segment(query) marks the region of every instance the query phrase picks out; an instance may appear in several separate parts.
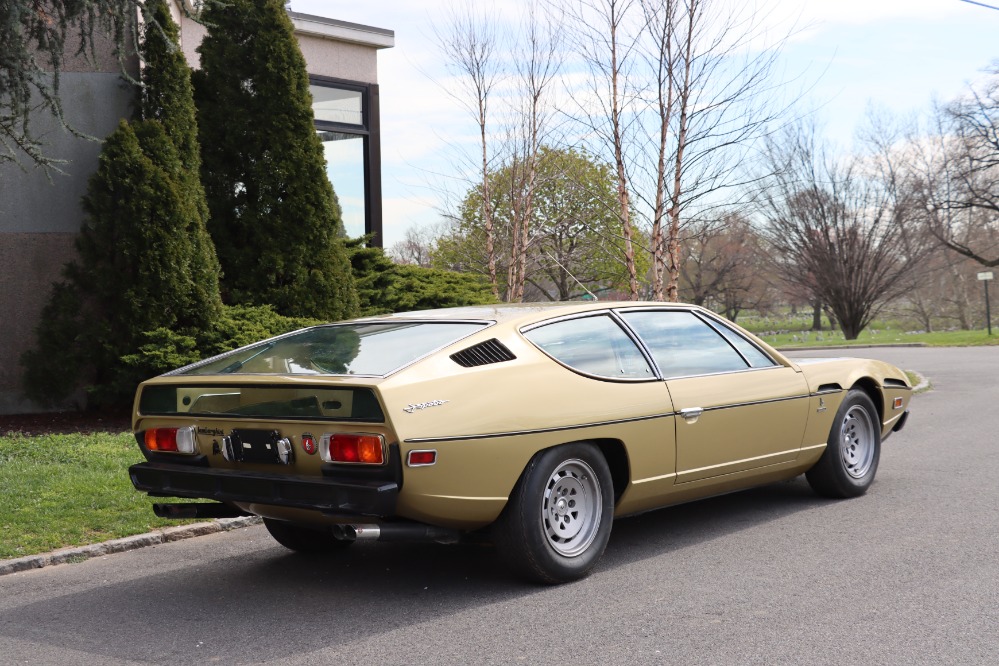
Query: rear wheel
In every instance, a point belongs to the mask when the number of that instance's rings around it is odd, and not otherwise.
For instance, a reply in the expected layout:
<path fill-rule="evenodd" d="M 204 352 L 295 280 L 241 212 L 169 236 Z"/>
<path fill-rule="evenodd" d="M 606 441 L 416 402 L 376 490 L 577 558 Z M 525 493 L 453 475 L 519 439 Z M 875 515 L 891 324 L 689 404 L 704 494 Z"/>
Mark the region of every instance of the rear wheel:
<path fill-rule="evenodd" d="M 549 584 L 568 582 L 588 575 L 605 550 L 611 531 L 614 504 L 612 478 L 606 461 L 597 447 L 591 444 L 570 444 L 539 452 L 529 463 L 513 492 L 503 515 L 497 525 L 497 546 L 513 568 L 531 580 Z"/>
<path fill-rule="evenodd" d="M 837 412 L 830 434 L 826 450 L 813 468 L 806 473 L 807 481 L 819 495 L 836 498 L 856 497 L 865 493 L 873 481 L 879 464 L 880 448 L 880 431 L 878 413 L 868 395 L 861 390 L 851 389 Z"/>
<path fill-rule="evenodd" d="M 327 553 L 342 550 L 351 545 L 351 541 L 335 539 L 330 531 L 308 527 L 268 518 L 263 519 L 265 527 L 270 534 L 279 544 L 293 551 L 305 553 Z"/>

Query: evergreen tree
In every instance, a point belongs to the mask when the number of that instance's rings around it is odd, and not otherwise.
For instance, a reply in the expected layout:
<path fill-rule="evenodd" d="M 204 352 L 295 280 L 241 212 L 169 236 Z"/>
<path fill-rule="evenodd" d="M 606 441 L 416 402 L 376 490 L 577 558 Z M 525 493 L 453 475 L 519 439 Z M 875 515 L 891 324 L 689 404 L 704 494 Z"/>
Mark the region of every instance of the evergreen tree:
<path fill-rule="evenodd" d="M 147 20 L 144 30 L 141 54 L 145 64 L 141 77 L 141 111 L 143 119 L 159 121 L 176 149 L 180 168 L 174 172 L 191 205 L 191 213 L 185 232 L 192 246 L 191 263 L 192 290 L 190 308 L 199 312 L 206 323 L 218 320 L 222 305 L 219 288 L 220 268 L 215 249 L 207 228 L 208 208 L 200 178 L 201 159 L 190 69 L 179 47 L 179 30 L 170 13 L 167 0 L 147 0 L 145 7 Z"/>
<path fill-rule="evenodd" d="M 219 335 L 215 329 L 224 315 L 219 289 L 219 264 L 206 227 L 208 208 L 199 178 L 200 157 L 190 72 L 175 44 L 179 36 L 165 0 L 149 0 L 141 54 L 145 62 L 140 96 L 142 121 L 124 122 L 105 140 L 99 163 L 82 203 L 87 218 L 76 241 L 78 259 L 64 268 L 66 282 L 55 287 L 38 328 L 38 347 L 24 355 L 26 394 L 40 403 L 60 402 L 83 384 L 89 386 L 92 405 L 105 406 L 128 403 L 138 382 L 183 361 L 196 360 L 198 342 L 209 346 Z"/>
<path fill-rule="evenodd" d="M 191 334 L 208 329 L 214 322 L 198 297 L 192 265 L 196 257 L 188 228 L 197 208 L 182 185 L 182 167 L 175 147 L 158 120 L 121 122 L 117 130 L 106 138 L 96 173 L 91 178 L 83 203 L 87 218 L 76 241 L 78 261 L 68 264 L 64 272 L 68 282 L 55 288 L 38 331 L 38 347 L 25 355 L 27 396 L 43 403 L 59 402 L 78 388 L 75 378 L 91 386 L 94 405 L 122 404 L 129 400 L 136 384 L 153 373 L 147 367 L 121 364 L 121 357 L 133 353 L 149 340 L 147 333 L 161 329 Z M 59 370 L 63 365 L 71 370 L 69 378 Z"/>
<path fill-rule="evenodd" d="M 223 270 L 223 293 L 229 303 L 272 304 L 280 314 L 338 319 L 349 317 L 357 311 L 357 299 L 348 256 L 341 237 L 343 233 L 339 206 L 326 175 L 322 146 L 315 131 L 307 71 L 282 0 L 232 0 L 207 6 L 203 17 L 210 30 L 200 47 L 201 69 L 194 74 L 202 157 L 202 177 L 211 213 L 209 227 Z"/>

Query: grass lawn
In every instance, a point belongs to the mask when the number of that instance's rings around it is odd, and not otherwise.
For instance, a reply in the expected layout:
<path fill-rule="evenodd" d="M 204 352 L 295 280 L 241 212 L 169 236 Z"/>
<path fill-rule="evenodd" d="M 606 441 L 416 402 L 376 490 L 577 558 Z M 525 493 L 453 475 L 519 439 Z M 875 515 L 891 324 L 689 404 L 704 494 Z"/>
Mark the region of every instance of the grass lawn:
<path fill-rule="evenodd" d="M 884 330 L 868 329 L 861 333 L 857 340 L 849 341 L 844 340 L 841 332 L 835 331 L 782 333 L 775 335 L 764 332 L 755 332 L 761 339 L 777 348 L 792 349 L 796 347 L 810 347 L 821 346 L 838 347 L 843 346 L 911 343 L 920 343 L 930 346 L 972 346 L 999 345 L 999 330 L 993 328 L 993 335 L 989 336 L 986 330 L 959 331 L 951 331 L 927 333 L 918 332 L 912 333 L 889 329 Z"/>
<path fill-rule="evenodd" d="M 0 436 L 0 559 L 9 559 L 49 551 L 63 547 L 81 545 L 147 532 L 151 529 L 181 523 L 158 518 L 152 513 L 152 500 L 132 487 L 127 471 L 128 466 L 144 460 L 131 433 L 93 433 L 26 436 L 17 433 Z"/>

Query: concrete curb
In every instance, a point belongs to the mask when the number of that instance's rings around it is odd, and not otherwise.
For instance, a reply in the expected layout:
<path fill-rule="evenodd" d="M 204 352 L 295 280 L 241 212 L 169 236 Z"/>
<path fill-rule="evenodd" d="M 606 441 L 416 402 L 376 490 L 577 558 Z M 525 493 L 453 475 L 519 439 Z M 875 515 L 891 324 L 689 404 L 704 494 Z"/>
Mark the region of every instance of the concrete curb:
<path fill-rule="evenodd" d="M 75 563 L 92 558 L 180 540 L 252 526 L 263 522 L 256 516 L 217 519 L 207 522 L 170 527 L 143 534 L 116 539 L 101 543 L 61 549 L 48 553 L 7 560 L 0 560 L 0 576 L 58 564 Z"/>

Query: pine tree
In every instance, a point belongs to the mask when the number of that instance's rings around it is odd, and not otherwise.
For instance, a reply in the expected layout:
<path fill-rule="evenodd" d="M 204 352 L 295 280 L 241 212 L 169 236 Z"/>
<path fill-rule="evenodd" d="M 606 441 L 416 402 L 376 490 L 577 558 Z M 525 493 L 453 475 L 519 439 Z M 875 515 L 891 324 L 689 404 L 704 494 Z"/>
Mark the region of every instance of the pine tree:
<path fill-rule="evenodd" d="M 214 245 L 208 232 L 208 207 L 200 177 L 201 158 L 190 68 L 179 48 L 179 31 L 171 16 L 166 0 L 148 0 L 145 6 L 146 18 L 141 54 L 145 64 L 141 77 L 141 111 L 143 119 L 159 121 L 176 148 L 180 168 L 176 170 L 176 176 L 192 207 L 185 233 L 192 244 L 191 257 L 192 289 L 188 306 L 192 312 L 197 312 L 200 326 L 207 326 L 220 317 L 222 304 L 219 288 L 220 268 Z"/>
<path fill-rule="evenodd" d="M 124 121 L 105 140 L 97 171 L 91 178 L 82 204 L 88 216 L 76 241 L 78 260 L 65 266 L 66 283 L 56 286 L 38 330 L 38 347 L 25 355 L 27 395 L 43 403 L 59 402 L 78 388 L 74 378 L 92 387 L 91 402 L 98 406 L 122 404 L 129 399 L 137 383 L 154 373 L 140 366 L 121 364 L 121 357 L 137 352 L 148 340 L 148 333 L 162 329 L 182 333 L 199 332 L 212 325 L 209 314 L 200 308 L 192 265 L 196 252 L 187 228 L 198 212 L 179 175 L 182 169 L 176 148 L 158 120 L 148 120 L 129 123 Z M 58 369 L 64 365 L 73 370 L 69 378 Z"/>
<path fill-rule="evenodd" d="M 208 6 L 203 17 L 210 30 L 200 47 L 201 68 L 194 76 L 202 156 L 202 177 L 211 213 L 209 227 L 223 270 L 222 289 L 228 303 L 271 304 L 283 315 L 320 317 L 335 320 L 354 315 L 358 303 L 343 235 L 340 210 L 326 172 L 321 142 L 315 132 L 307 71 L 282 0 L 230 0 Z"/>
<path fill-rule="evenodd" d="M 24 355 L 26 394 L 40 403 L 58 403 L 82 385 L 89 386 L 91 406 L 127 405 L 138 382 L 168 368 L 180 359 L 195 360 L 198 340 L 206 344 L 218 337 L 215 329 L 224 316 L 219 289 L 219 264 L 206 226 L 208 210 L 200 180 L 200 157 L 190 72 L 175 44 L 179 34 L 164 0 L 149 0 L 141 54 L 145 63 L 140 97 L 142 121 L 124 122 L 105 139 L 97 170 L 91 178 L 82 204 L 87 218 L 76 241 L 78 259 L 64 267 L 65 283 L 56 286 L 44 311 L 36 348 Z"/>

